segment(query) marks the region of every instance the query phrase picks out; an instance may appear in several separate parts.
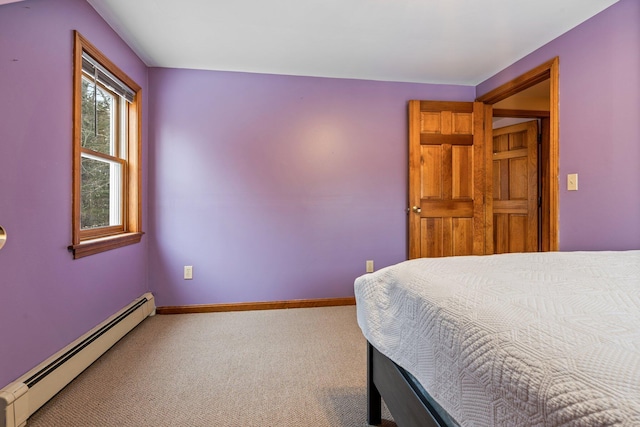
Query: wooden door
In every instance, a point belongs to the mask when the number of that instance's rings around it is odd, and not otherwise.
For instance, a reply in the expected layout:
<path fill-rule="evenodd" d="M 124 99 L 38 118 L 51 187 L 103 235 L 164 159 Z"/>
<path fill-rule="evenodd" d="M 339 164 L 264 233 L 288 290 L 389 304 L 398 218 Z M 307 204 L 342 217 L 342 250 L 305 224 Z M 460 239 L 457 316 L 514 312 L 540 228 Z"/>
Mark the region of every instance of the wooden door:
<path fill-rule="evenodd" d="M 534 252 L 539 250 L 538 211 L 538 136 L 537 120 L 493 130 L 493 217 L 494 253 Z"/>
<path fill-rule="evenodd" d="M 485 201 L 491 196 L 485 181 L 485 173 L 489 152 L 485 153 L 484 132 L 485 109 L 491 110 L 481 103 L 461 102 L 409 101 L 409 258 L 449 256 L 492 253 L 492 236 L 487 237 L 487 222 Z"/>

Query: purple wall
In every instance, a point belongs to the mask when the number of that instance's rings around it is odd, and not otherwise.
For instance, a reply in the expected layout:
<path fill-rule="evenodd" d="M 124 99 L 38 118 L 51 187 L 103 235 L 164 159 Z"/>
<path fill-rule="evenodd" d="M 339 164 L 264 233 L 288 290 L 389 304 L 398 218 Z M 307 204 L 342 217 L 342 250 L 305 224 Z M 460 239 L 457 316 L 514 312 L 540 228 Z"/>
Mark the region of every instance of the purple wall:
<path fill-rule="evenodd" d="M 560 112 L 560 250 L 619 250 L 640 248 L 640 3 L 636 0 L 622 0 L 574 29 L 539 49 L 477 87 L 477 94 L 481 95 L 546 61 L 556 56 L 560 56 Z M 566 176 L 571 173 L 579 173 L 579 191 L 568 192 L 566 188 Z"/>
<path fill-rule="evenodd" d="M 353 296 L 353 279 L 364 272 L 365 260 L 374 259 L 377 269 L 406 259 L 407 100 L 416 99 L 474 100 L 474 87 L 395 83 L 171 69 L 150 69 L 149 80 L 151 94 L 150 199 L 150 281 L 159 306 L 340 297 Z M 182 280 L 183 265 L 194 265 L 193 281 Z"/>
<path fill-rule="evenodd" d="M 559 54 L 560 58 L 561 229 L 560 242 L 562 250 L 640 248 L 640 54 L 640 4 L 634 0 L 624 0 L 476 87 L 466 87 L 147 68 L 84 0 L 29 0 L 0 7 L 0 224 L 8 230 L 9 241 L 0 254 L 0 387 L 4 386 L 151 288 L 159 305 L 176 305 L 317 298 L 351 296 L 353 279 L 363 273 L 365 259 L 374 259 L 378 269 L 406 258 L 407 99 L 470 100 Z M 74 261 L 66 248 L 71 239 L 71 75 L 73 28 L 81 32 L 144 88 L 143 114 L 150 131 L 143 130 L 143 166 L 150 175 L 148 190 L 144 176 L 145 236 L 142 243 Z M 580 192 L 566 192 L 566 173 L 580 173 Z M 194 265 L 194 280 L 182 280 L 183 265 Z"/>
<path fill-rule="evenodd" d="M 8 232 L 7 243 L 0 253 L 0 389 L 69 343 L 148 290 L 146 268 L 147 249 L 145 239 L 139 244 L 74 261 L 66 247 L 71 243 L 72 63 L 73 30 L 77 29 L 147 90 L 147 68 L 84 0 L 29 0 L 0 7 L 0 223 Z"/>

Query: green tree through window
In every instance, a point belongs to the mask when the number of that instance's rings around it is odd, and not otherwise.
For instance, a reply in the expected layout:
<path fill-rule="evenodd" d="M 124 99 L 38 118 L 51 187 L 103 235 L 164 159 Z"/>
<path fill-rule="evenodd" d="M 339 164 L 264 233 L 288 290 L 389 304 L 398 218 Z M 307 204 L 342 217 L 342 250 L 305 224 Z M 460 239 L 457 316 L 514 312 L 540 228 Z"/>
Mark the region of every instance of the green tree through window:
<path fill-rule="evenodd" d="M 111 176 L 111 165 L 106 162 L 83 156 L 81 163 L 81 229 L 103 227 L 116 224 L 110 224 Z M 83 79 L 82 86 L 83 97 L 82 102 L 82 147 L 100 153 L 114 155 L 112 147 L 113 108 L 114 100 L 112 95 L 108 94 L 94 83 Z"/>

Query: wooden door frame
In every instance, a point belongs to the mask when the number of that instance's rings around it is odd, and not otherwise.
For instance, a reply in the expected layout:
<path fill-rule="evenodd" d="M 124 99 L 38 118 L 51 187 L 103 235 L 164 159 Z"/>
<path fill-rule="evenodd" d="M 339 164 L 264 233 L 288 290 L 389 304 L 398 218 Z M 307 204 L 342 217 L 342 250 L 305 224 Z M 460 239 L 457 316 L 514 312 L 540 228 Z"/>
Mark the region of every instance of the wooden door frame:
<path fill-rule="evenodd" d="M 542 251 L 559 251 L 559 245 L 559 117 L 559 58 L 556 57 L 548 61 L 489 92 L 477 98 L 476 101 L 481 102 L 490 106 L 517 93 L 548 79 L 550 83 L 550 97 L 548 155 L 546 173 L 543 178 L 547 184 L 542 196 L 548 203 L 548 216 L 546 221 L 543 217 L 542 237 L 543 245 Z M 492 159 L 488 158 L 486 183 L 492 183 L 492 168 L 488 166 Z M 492 140 L 490 125 L 486 130 L 488 140 Z"/>

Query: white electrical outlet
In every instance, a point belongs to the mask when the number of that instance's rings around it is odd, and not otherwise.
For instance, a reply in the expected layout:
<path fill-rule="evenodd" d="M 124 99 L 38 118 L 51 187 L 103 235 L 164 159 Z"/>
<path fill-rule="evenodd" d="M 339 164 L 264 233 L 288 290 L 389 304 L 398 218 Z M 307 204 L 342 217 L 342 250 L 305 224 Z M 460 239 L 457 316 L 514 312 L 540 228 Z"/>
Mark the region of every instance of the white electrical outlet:
<path fill-rule="evenodd" d="M 193 266 L 184 266 L 184 279 L 188 280 L 193 279 Z"/>
<path fill-rule="evenodd" d="M 369 273 L 373 272 L 374 270 L 374 261 L 372 260 L 367 260 L 366 263 L 366 272 Z"/>

